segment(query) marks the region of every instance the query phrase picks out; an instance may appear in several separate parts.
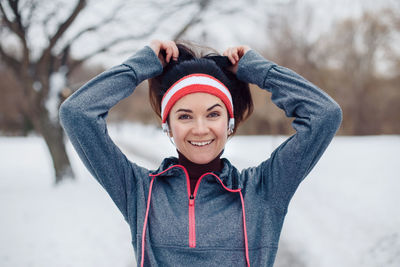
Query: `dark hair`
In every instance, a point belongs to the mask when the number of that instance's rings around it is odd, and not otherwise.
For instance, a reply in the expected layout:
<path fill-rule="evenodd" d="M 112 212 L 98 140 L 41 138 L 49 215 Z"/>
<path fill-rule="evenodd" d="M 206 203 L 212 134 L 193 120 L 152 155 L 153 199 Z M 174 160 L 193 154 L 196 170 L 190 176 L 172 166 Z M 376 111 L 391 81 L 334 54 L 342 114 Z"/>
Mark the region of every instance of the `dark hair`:
<path fill-rule="evenodd" d="M 153 78 L 149 79 L 149 94 L 151 106 L 158 116 L 161 117 L 161 104 L 162 98 L 167 90 L 178 80 L 185 76 L 195 73 L 201 73 L 211 75 L 223 83 L 227 87 L 231 94 L 234 108 L 235 127 L 233 133 L 235 133 L 239 124 L 250 116 L 253 110 L 253 104 L 250 91 L 248 84 L 239 80 L 236 75 L 227 69 L 232 65 L 228 57 L 219 55 L 216 51 L 208 47 L 198 45 L 185 41 L 176 42 L 179 52 L 179 56 L 177 61 L 171 60 L 164 68 L 162 74 Z"/>

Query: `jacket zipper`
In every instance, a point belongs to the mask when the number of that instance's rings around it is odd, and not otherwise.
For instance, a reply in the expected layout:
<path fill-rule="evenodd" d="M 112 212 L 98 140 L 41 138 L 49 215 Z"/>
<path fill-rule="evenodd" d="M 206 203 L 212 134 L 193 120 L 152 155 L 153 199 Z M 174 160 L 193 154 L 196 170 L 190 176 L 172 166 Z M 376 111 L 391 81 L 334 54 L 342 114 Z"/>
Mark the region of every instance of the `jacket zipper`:
<path fill-rule="evenodd" d="M 195 200 L 197 193 L 198 188 L 202 178 L 211 173 L 206 173 L 199 177 L 199 178 L 195 186 L 194 192 L 192 195 L 191 191 L 189 177 L 187 173 L 187 175 L 188 191 L 190 195 L 189 198 L 189 247 L 195 248 L 196 246 L 196 238 L 195 217 Z"/>
<path fill-rule="evenodd" d="M 189 194 L 189 247 L 194 248 L 196 247 L 196 238 L 195 217 L 195 200 L 197 193 L 198 188 L 201 181 L 203 177 L 212 173 L 206 173 L 199 177 L 195 186 L 194 192 L 192 195 L 190 185 L 189 176 L 186 171 L 186 169 L 184 169 L 187 176 L 188 190 Z"/>
<path fill-rule="evenodd" d="M 195 248 L 196 246 L 196 242 L 195 223 L 195 200 L 193 194 L 191 194 L 189 198 L 189 247 Z"/>

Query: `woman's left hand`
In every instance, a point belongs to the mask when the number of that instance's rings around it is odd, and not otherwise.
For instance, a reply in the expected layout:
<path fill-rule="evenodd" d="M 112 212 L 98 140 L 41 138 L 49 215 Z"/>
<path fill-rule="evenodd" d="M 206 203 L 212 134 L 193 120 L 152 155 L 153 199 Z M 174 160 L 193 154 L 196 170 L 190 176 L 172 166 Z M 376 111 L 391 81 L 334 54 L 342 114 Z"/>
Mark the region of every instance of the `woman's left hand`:
<path fill-rule="evenodd" d="M 228 69 L 235 74 L 236 74 L 238 68 L 238 64 L 241 58 L 251 49 L 249 46 L 245 45 L 241 45 L 239 46 L 233 47 L 226 49 L 224 53 L 223 52 L 223 56 L 227 56 L 233 65 L 229 68 Z"/>

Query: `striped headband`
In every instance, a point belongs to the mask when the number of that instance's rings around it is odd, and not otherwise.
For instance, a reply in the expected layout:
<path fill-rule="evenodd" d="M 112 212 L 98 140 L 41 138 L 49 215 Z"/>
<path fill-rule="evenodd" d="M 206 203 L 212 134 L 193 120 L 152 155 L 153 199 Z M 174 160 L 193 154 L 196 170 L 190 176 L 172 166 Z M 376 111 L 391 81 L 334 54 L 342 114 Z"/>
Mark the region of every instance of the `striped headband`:
<path fill-rule="evenodd" d="M 162 127 L 164 131 L 168 131 L 168 127 L 167 122 L 168 115 L 171 110 L 173 106 L 179 99 L 188 94 L 201 92 L 204 93 L 208 93 L 216 96 L 222 100 L 226 107 L 228 111 L 230 119 L 228 128 L 232 132 L 234 128 L 234 121 L 233 104 L 231 95 L 229 91 L 224 84 L 217 79 L 209 75 L 200 73 L 195 74 L 187 75 L 176 82 L 170 87 L 164 95 L 161 102 L 161 109 Z"/>

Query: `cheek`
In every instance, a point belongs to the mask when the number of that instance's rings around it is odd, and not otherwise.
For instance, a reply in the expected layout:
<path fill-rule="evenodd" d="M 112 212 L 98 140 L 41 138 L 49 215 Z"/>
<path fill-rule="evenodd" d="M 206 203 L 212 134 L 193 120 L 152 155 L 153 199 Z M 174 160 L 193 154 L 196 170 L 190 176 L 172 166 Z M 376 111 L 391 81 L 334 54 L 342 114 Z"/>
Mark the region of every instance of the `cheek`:
<path fill-rule="evenodd" d="M 227 122 L 221 122 L 223 123 L 219 123 L 217 127 L 216 125 L 215 131 L 219 138 L 223 139 L 227 139 L 228 131 L 227 126 Z"/>
<path fill-rule="evenodd" d="M 172 123 L 171 125 L 170 123 L 171 137 L 172 137 L 176 140 L 174 141 L 179 141 L 184 138 L 185 135 L 187 131 L 184 126 L 178 123 Z"/>

